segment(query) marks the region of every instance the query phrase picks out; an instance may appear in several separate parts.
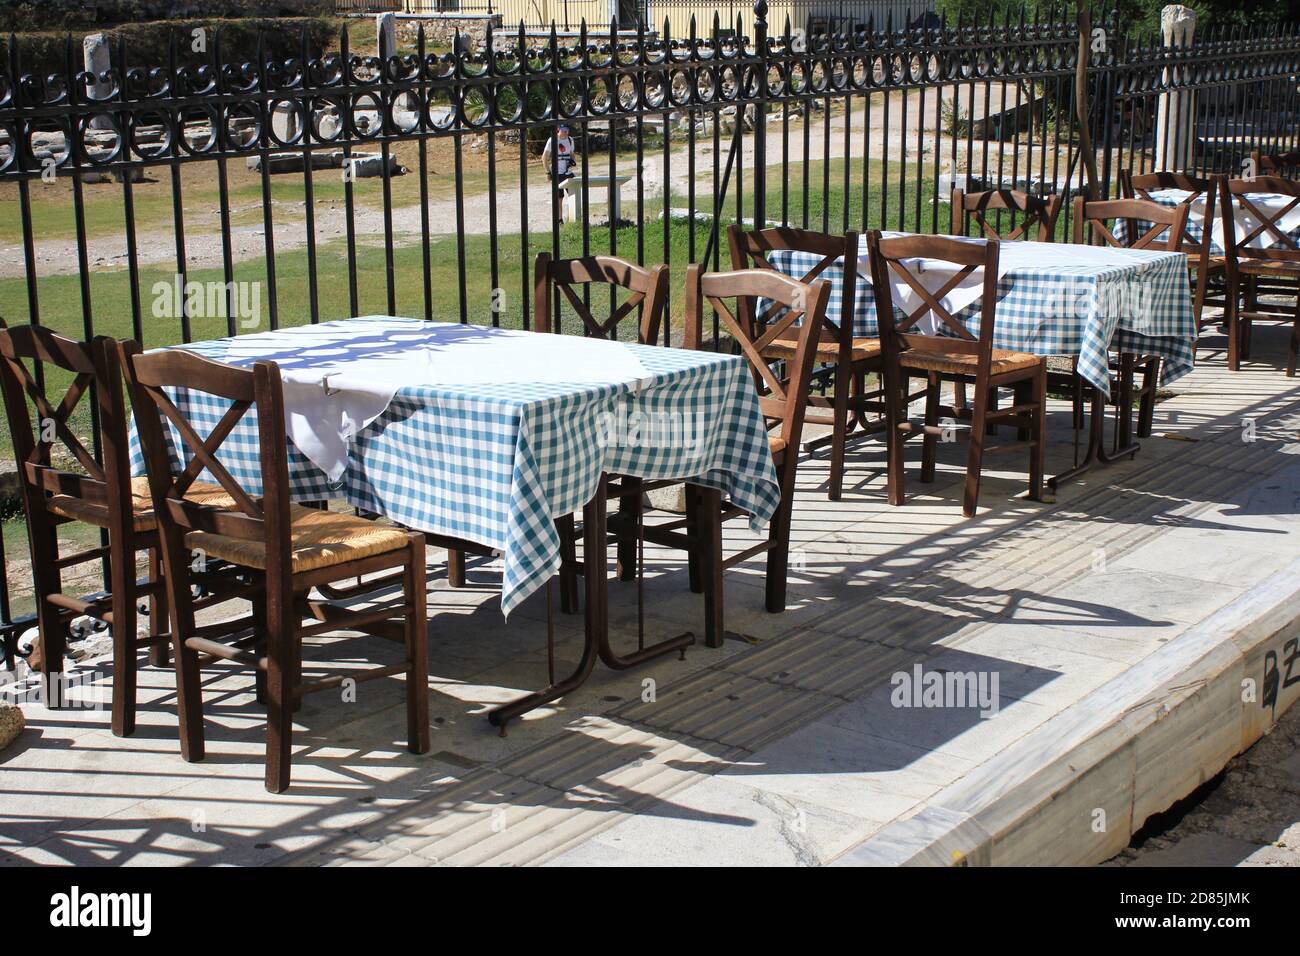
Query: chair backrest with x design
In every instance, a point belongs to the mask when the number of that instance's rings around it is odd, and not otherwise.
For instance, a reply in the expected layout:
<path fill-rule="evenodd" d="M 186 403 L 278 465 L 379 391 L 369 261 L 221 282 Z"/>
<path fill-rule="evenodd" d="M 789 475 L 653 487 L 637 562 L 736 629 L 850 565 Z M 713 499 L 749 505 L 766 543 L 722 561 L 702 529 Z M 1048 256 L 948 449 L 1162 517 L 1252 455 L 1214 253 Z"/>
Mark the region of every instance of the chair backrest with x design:
<path fill-rule="evenodd" d="M 1079 245 L 1097 238 L 1104 245 L 1118 248 L 1155 249 L 1174 252 L 1183 250 L 1186 228 L 1190 207 L 1186 204 L 1170 207 L 1146 199 L 1088 200 L 1084 197 L 1077 197 L 1074 204 L 1074 242 Z M 1124 241 L 1117 237 L 1108 222 L 1126 220 L 1127 230 Z M 1148 228 L 1139 234 L 1139 223 Z"/>
<path fill-rule="evenodd" d="M 103 336 L 84 343 L 64 337 L 42 327 L 29 325 L 0 329 L 0 378 L 27 514 L 38 529 L 47 529 L 51 519 L 46 507 L 52 496 L 78 499 L 105 511 L 109 532 L 132 533 L 132 502 L 126 436 L 126 412 L 115 342 Z M 70 418 L 86 395 L 91 393 L 99 447 L 99 457 L 75 434 Z M 66 392 L 57 403 L 52 402 L 43 386 L 54 368 L 74 376 Z M 60 445 L 81 472 L 56 464 L 51 453 Z"/>
<path fill-rule="evenodd" d="M 668 295 L 669 267 L 665 264 L 643 267 L 617 257 L 603 256 L 555 260 L 546 252 L 538 254 L 535 265 L 534 311 L 534 330 L 540 332 L 560 331 L 555 314 L 557 291 L 583 322 L 583 335 L 617 340 L 619 323 L 631 315 L 639 312 L 638 341 L 644 344 L 655 344 L 660 337 Z M 614 298 L 608 316 L 601 320 L 594 316 L 585 291 L 594 284 L 610 286 L 612 296 L 616 296 L 615 288 L 627 290 L 629 294 L 620 305 Z"/>
<path fill-rule="evenodd" d="M 1199 242 L 1193 239 L 1184 228 L 1179 251 L 1185 252 L 1202 271 L 1208 264 L 1212 244 L 1210 227 L 1214 221 L 1219 190 L 1218 181 L 1224 177 L 1216 175 L 1206 178 L 1195 177 L 1184 173 L 1167 172 L 1135 173 L 1125 168 L 1120 173 L 1121 192 L 1125 198 L 1155 202 L 1152 193 L 1165 190 L 1178 190 L 1186 192 L 1179 204 L 1190 208 L 1200 202 L 1204 203 L 1202 236 Z"/>
<path fill-rule="evenodd" d="M 769 257 L 775 251 L 785 251 L 803 253 L 820 258 L 797 280 L 807 284 L 817 281 L 832 265 L 843 272 L 838 316 L 826 316 L 822 324 L 821 341 L 838 341 L 843 348 L 852 349 L 853 323 L 858 275 L 859 240 L 856 232 L 834 235 L 785 226 L 748 231 L 733 223 L 727 228 L 733 270 L 762 269 L 777 271 Z M 773 301 L 761 313 L 757 311 L 760 303 L 746 299 L 737 303 L 743 314 L 737 317 L 748 323 L 757 323 L 760 328 L 779 318 L 783 306 Z M 839 319 L 843 316 L 851 317 L 847 323 Z M 794 334 L 793 329 L 785 338 L 789 340 Z"/>
<path fill-rule="evenodd" d="M 265 544 L 267 575 L 287 575 L 290 564 L 290 509 L 283 393 L 279 368 L 274 362 L 257 361 L 250 370 L 216 362 L 178 348 L 144 354 L 136 342 L 122 344 L 123 363 L 157 517 L 165 562 L 169 570 L 187 565 L 184 538 L 188 531 L 200 531 Z M 255 416 L 258 430 L 261 495 L 251 494 L 217 457 L 222 446 L 249 412 Z M 212 395 L 231 403 L 206 436 L 201 435 L 183 409 L 182 392 Z M 229 498 L 217 504 L 185 499 L 193 484 L 205 470 Z"/>
<path fill-rule="evenodd" d="M 1282 176 L 1288 173 L 1294 174 L 1300 170 L 1300 151 L 1292 151 L 1268 154 L 1255 149 L 1251 155 L 1255 176 Z"/>
<path fill-rule="evenodd" d="M 1018 190 L 993 190 L 970 193 L 958 188 L 953 190 L 951 205 L 951 231 L 953 235 L 970 236 L 972 221 L 978 226 L 979 237 L 1011 241 L 1025 237 L 1044 242 L 1053 242 L 1062 202 L 1060 195 L 1037 196 Z M 999 210 L 1009 211 L 1008 222 L 1014 223 L 1016 216 L 1020 216 L 1020 224 L 1007 233 L 1001 233 L 988 219 L 988 212 Z"/>
<path fill-rule="evenodd" d="M 751 269 L 720 273 L 706 273 L 698 263 L 688 266 L 686 296 L 686 348 L 700 348 L 703 340 L 703 316 L 710 308 L 718 317 L 722 328 L 733 337 L 749 364 L 760 395 L 760 407 L 771 428 L 780 423 L 782 437 L 790 449 L 798 448 L 808 397 L 808 385 L 816 354 L 817 331 L 822 327 L 831 285 L 823 279 L 809 285 L 770 269 Z M 795 360 L 785 362 L 783 379 L 762 351 L 775 340 L 788 339 L 792 333 L 796 340 Z M 748 299 L 749 315 L 758 299 L 770 300 L 784 311 L 767 327 L 742 319 L 745 310 L 738 304 Z"/>
<path fill-rule="evenodd" d="M 1236 179 L 1221 181 L 1221 201 L 1227 263 L 1230 273 L 1235 274 L 1236 265 L 1243 259 L 1300 262 L 1300 244 L 1285 227 L 1282 220 L 1300 206 L 1300 183 L 1274 176 L 1260 176 L 1250 180 Z M 1284 201 L 1263 207 L 1257 197 L 1262 194 L 1282 196 Z M 1257 224 L 1248 228 L 1237 221 L 1238 209 Z M 1251 244 L 1257 240 L 1269 244 L 1265 247 L 1256 247 Z"/>
<path fill-rule="evenodd" d="M 978 356 L 980 373 L 986 376 L 991 362 L 997 299 L 999 240 L 978 240 L 928 236 L 911 236 L 885 239 L 876 229 L 868 233 L 868 249 L 883 353 L 888 368 L 904 349 L 938 354 L 954 353 Z M 978 337 L 944 305 L 943 299 L 979 269 L 983 269 Z M 928 288 L 914 273 L 921 259 L 932 270 L 936 262 L 947 266 L 944 272 L 950 274 L 935 288 Z M 894 283 L 900 279 L 920 302 L 911 312 L 895 306 Z M 919 323 L 932 316 L 934 332 L 924 331 Z M 904 315 L 898 319 L 896 309 Z"/>

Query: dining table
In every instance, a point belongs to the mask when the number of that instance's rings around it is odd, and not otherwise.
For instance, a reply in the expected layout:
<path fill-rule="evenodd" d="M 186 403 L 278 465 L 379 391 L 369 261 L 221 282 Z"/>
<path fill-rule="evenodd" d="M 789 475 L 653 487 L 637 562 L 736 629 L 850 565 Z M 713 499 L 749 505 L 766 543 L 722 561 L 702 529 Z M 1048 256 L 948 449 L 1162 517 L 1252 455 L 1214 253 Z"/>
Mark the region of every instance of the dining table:
<path fill-rule="evenodd" d="M 781 498 L 763 416 L 747 363 L 739 356 L 549 333 L 376 315 L 256 332 L 175 347 L 244 368 L 258 361 L 275 361 L 283 382 L 291 494 L 296 501 L 342 500 L 352 507 L 427 534 L 433 543 L 469 543 L 500 557 L 500 610 L 506 617 L 561 570 L 562 544 L 556 522 L 583 513 L 585 617 L 583 655 L 574 673 L 535 692 L 491 710 L 488 718 L 503 731 L 510 720 L 572 692 L 590 676 L 597 658 L 613 668 L 629 667 L 670 652 L 682 652 L 695 639 L 689 631 L 622 655 L 610 643 L 605 499 L 606 475 L 682 480 L 722 494 L 747 512 L 756 532 L 772 517 Z M 220 453 L 222 463 L 253 494 L 260 488 L 257 424 L 251 412 L 236 426 Z M 214 427 L 230 404 L 209 394 L 178 389 L 171 399 L 200 430 Z M 143 457 L 133 434 L 132 472 L 143 473 Z M 553 640 L 548 587 L 548 642 Z"/>
<path fill-rule="evenodd" d="M 1300 244 L 1300 198 L 1274 193 L 1252 193 L 1246 198 L 1265 217 L 1278 217 L 1275 224 L 1281 235 L 1269 228 L 1259 229 L 1265 222 L 1240 201 L 1232 203 L 1234 234 L 1237 245 L 1250 248 L 1269 248 L 1286 244 L 1283 235 Z M 1144 192 L 1142 197 L 1170 209 L 1186 203 L 1189 208 L 1185 237 L 1191 244 L 1200 245 L 1205 237 L 1207 202 L 1206 194 L 1172 187 Z M 1209 254 L 1213 256 L 1226 255 L 1225 223 L 1220 210 L 1216 209 L 1213 219 L 1209 224 L 1210 245 Z M 1122 242 L 1127 241 L 1129 220 L 1118 220 L 1114 234 Z M 1138 221 L 1135 228 L 1139 235 L 1150 227 L 1150 223 Z"/>
<path fill-rule="evenodd" d="M 1048 480 L 1053 488 L 1085 472 L 1094 462 L 1105 463 L 1137 453 L 1139 446 L 1122 426 L 1113 449 L 1105 449 L 1104 412 L 1116 380 L 1117 400 L 1122 403 L 1129 397 L 1134 356 L 1153 356 L 1159 359 L 1161 385 L 1168 385 L 1193 370 L 1197 332 L 1186 255 L 1180 252 L 1017 240 L 1000 242 L 994 347 L 1039 355 L 1070 358 L 1078 375 L 1092 387 L 1090 423 L 1085 457 L 1068 470 Z M 876 337 L 879 333 L 865 235 L 860 240 L 852 320 L 854 337 Z M 972 333 L 979 334 L 983 268 L 974 270 L 942 299 L 942 304 Z M 818 266 L 824 257 L 795 250 L 773 250 L 767 259 L 781 273 L 800 278 Z M 942 288 L 958 268 L 932 259 L 905 262 L 910 272 L 932 292 Z M 817 277 L 831 283 L 826 318 L 837 323 L 843 319 L 844 264 L 838 260 L 827 265 Z M 896 310 L 905 309 L 916 292 L 898 277 L 892 283 Z M 1111 351 L 1119 353 L 1118 376 L 1112 376 Z M 887 231 L 884 238 L 915 234 Z M 928 331 L 945 334 L 942 326 Z"/>

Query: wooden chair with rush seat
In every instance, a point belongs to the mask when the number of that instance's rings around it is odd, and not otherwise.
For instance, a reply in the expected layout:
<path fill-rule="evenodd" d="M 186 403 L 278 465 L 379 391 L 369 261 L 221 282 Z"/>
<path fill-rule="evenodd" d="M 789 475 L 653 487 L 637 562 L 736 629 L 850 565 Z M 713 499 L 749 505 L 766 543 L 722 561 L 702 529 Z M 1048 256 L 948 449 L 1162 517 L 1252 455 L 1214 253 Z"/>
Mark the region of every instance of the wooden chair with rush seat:
<path fill-rule="evenodd" d="M 1300 244 L 1281 224 L 1281 219 L 1300 205 L 1300 183 L 1274 176 L 1262 176 L 1252 180 L 1224 180 L 1220 182 L 1225 240 L 1227 287 L 1226 317 L 1229 342 L 1228 367 L 1237 371 L 1241 360 L 1249 358 L 1253 322 L 1270 321 L 1291 324 L 1286 370 L 1287 377 L 1295 377 L 1300 349 Z M 1259 300 L 1265 294 L 1295 296 L 1295 305 L 1290 313 L 1266 308 Z M 1265 210 L 1253 197 L 1259 194 L 1276 194 L 1287 198 L 1287 203 Z M 1239 236 L 1234 208 L 1240 206 L 1257 225 Z M 1270 245 L 1257 247 L 1251 244 L 1266 238 Z"/>
<path fill-rule="evenodd" d="M 901 505 L 905 499 L 904 445 L 913 435 L 923 435 L 922 481 L 933 480 L 937 441 L 951 430 L 939 424 L 941 382 L 963 382 L 974 387 L 963 512 L 968 518 L 976 513 L 986 436 L 990 423 L 1016 426 L 1019 440 L 988 449 L 989 453 L 1028 449 L 1030 455 L 1028 489 L 1030 500 L 1041 500 L 1046 437 L 1046 360 L 1041 356 L 994 348 L 999 241 L 978 242 L 937 236 L 915 236 L 885 239 L 874 229 L 867 237 L 883 349 L 886 396 L 890 406 L 887 439 L 889 463 L 888 482 L 890 504 Z M 944 296 L 978 269 L 983 269 L 979 335 L 974 335 L 942 303 Z M 928 381 L 924 424 L 911 423 L 903 399 L 903 379 L 910 373 L 924 374 Z M 914 258 L 947 263 L 954 275 L 933 291 L 925 287 L 905 265 Z M 895 313 L 893 283 L 899 279 L 921 302 L 900 320 Z M 991 411 L 987 402 L 994 388 L 1010 387 L 1016 396 L 1014 405 Z M 944 335 L 921 332 L 919 322 L 931 315 L 936 329 L 943 328 Z"/>
<path fill-rule="evenodd" d="M 991 190 L 969 193 L 957 187 L 952 192 L 950 211 L 950 233 L 957 236 L 970 237 L 974 225 L 977 237 L 1009 241 L 1053 242 L 1062 205 L 1062 197 L 1057 194 L 1040 196 L 1018 190 Z M 1062 372 L 1058 385 L 1076 392 L 1076 428 L 1082 428 L 1082 398 L 1071 372 Z M 959 417 L 968 418 L 970 413 L 963 382 L 954 383 L 954 412 Z M 1001 403 L 996 392 L 988 397 L 988 409 L 996 411 Z M 1049 385 L 1055 374 L 1049 369 Z"/>
<path fill-rule="evenodd" d="M 621 324 L 630 319 L 636 320 L 636 342 L 653 346 L 660 338 L 668 296 L 669 268 L 666 264 L 644 267 L 611 255 L 557 260 L 543 251 L 535 260 L 533 329 L 538 332 L 560 333 L 560 316 L 565 304 L 581 319 L 581 334 L 618 340 Z M 619 500 L 619 510 L 609 521 L 609 534 L 617 541 L 618 575 L 621 580 L 631 580 L 636 576 L 643 493 L 666 482 L 648 483 L 630 476 L 615 476 L 607 485 L 607 498 Z M 582 567 L 576 556 L 576 532 L 572 514 L 556 519 L 562 543 L 561 606 L 567 613 L 576 610 L 578 592 L 575 573 Z M 592 299 L 608 296 L 609 306 L 599 319 L 593 312 Z"/>
<path fill-rule="evenodd" d="M 1151 194 L 1157 191 L 1173 189 L 1186 191 L 1188 195 L 1179 202 L 1190 210 L 1197 202 L 1204 202 L 1202 237 L 1199 242 L 1191 239 L 1184 227 L 1179 250 L 1188 255 L 1188 265 L 1194 284 L 1194 305 L 1198 334 L 1205 324 L 1203 318 L 1205 305 L 1227 305 L 1224 298 L 1210 299 L 1209 288 L 1211 280 L 1224 274 L 1226 269 L 1226 256 L 1212 254 L 1212 228 L 1218 208 L 1221 175 L 1212 175 L 1207 179 L 1180 173 L 1167 172 L 1135 173 L 1125 168 L 1120 173 L 1121 191 L 1123 198 L 1153 201 Z"/>
<path fill-rule="evenodd" d="M 1079 196 L 1074 203 L 1074 242 L 1080 245 L 1091 239 L 1113 248 L 1156 249 L 1173 252 L 1185 251 L 1185 234 L 1190 208 L 1186 203 L 1171 208 L 1147 199 L 1089 200 Z M 1152 428 L 1160 364 L 1159 356 L 1149 355 L 1140 356 L 1124 355 L 1112 361 L 1112 366 L 1119 374 L 1119 387 L 1113 396 L 1117 415 L 1116 446 L 1127 446 L 1131 402 L 1135 395 L 1140 399 L 1136 432 L 1139 437 L 1149 437 Z M 1122 220 L 1127 223 L 1126 241 L 1120 241 L 1110 224 Z M 1134 391 L 1130 385 L 1137 369 L 1142 371 L 1142 384 Z M 1147 226 L 1145 232 L 1139 232 L 1139 224 Z"/>
<path fill-rule="evenodd" d="M 113 642 L 112 733 L 128 737 L 136 728 L 136 693 L 139 650 L 148 647 L 152 664 L 167 667 L 167 595 L 161 583 L 156 522 L 146 480 L 129 477 L 127 416 L 116 342 L 103 336 L 81 343 L 37 326 L 0 327 L 0 374 L 28 529 L 39 638 L 40 662 L 46 705 L 62 705 L 62 671 L 70 624 L 82 614 L 109 624 Z M 63 575 L 68 569 L 101 559 L 107 562 L 108 591 L 80 598 L 64 592 Z M 105 544 L 67 555 L 60 554 L 59 527 L 75 521 L 101 529 Z M 85 396 L 90 395 L 99 450 L 98 457 L 75 435 L 71 417 Z M 58 374 L 73 378 L 61 401 L 51 403 L 43 385 Z M 148 635 L 137 635 L 137 603 L 146 596 L 150 602 Z M 220 494 L 222 489 L 197 483 L 190 491 L 195 498 Z M 148 554 L 149 576 L 141 582 L 136 567 L 139 552 Z M 201 583 L 214 588 L 217 576 L 209 574 Z M 55 461 L 54 452 L 61 446 L 67 461 Z"/>
<path fill-rule="evenodd" d="M 847 438 L 855 425 L 867 433 L 879 428 L 866 420 L 867 413 L 884 414 L 883 396 L 878 387 L 867 392 L 866 375 L 880 373 L 881 354 L 878 337 L 855 336 L 852 328 L 857 290 L 859 247 L 857 232 L 836 236 L 790 227 L 776 227 L 748 232 L 734 224 L 727 227 L 733 270 L 756 268 L 776 271 L 768 258 L 775 250 L 801 252 L 820 258 L 799 280 L 810 284 L 834 266 L 842 271 L 841 297 L 837 315 L 826 315 L 816 347 L 815 363 L 834 366 L 834 377 L 831 397 L 810 394 L 805 412 L 806 423 L 831 426 L 829 439 L 831 447 L 828 499 L 840 500 L 842 493 Z M 794 332 L 771 340 L 763 349 L 763 357 L 785 361 L 795 357 L 796 339 Z M 780 307 L 772 304 L 764 315 L 738 314 L 739 322 L 765 324 Z M 755 310 L 758 305 L 743 298 L 737 305 L 743 310 Z M 807 443 L 810 448 L 826 442 L 824 438 Z"/>
<path fill-rule="evenodd" d="M 722 549 L 722 521 L 745 514 L 713 489 L 687 484 L 687 515 L 683 519 L 645 527 L 645 540 L 689 552 L 691 590 L 704 593 L 706 614 L 705 643 L 711 647 L 722 646 L 725 630 L 723 570 L 763 553 L 767 555 L 765 606 L 770 613 L 785 610 L 791 523 L 800 440 L 805 419 L 808 389 L 830 291 L 829 283 L 820 279 L 810 285 L 766 268 L 719 273 L 705 273 L 699 265 L 688 265 L 685 307 L 685 347 L 702 347 L 704 312 L 711 309 L 719 318 L 721 328 L 734 339 L 750 366 L 760 397 L 760 408 L 770 428 L 769 446 L 777 470 L 781 499 L 764 541 L 724 559 Z M 767 345 L 794 332 L 794 355 L 784 363 L 784 378 L 771 368 L 777 362 L 765 355 Z M 759 299 L 776 303 L 785 310 L 764 327 L 744 316 L 753 316 Z M 749 299 L 748 309 L 735 305 L 737 299 Z"/>
<path fill-rule="evenodd" d="M 305 693 L 339 687 L 345 679 L 360 681 L 400 674 L 406 679 L 407 748 L 421 754 L 429 749 L 424 536 L 349 515 L 308 508 L 290 503 L 283 391 L 277 365 L 259 361 L 249 370 L 226 365 L 177 349 L 143 355 L 136 343 L 125 343 L 121 348 L 138 431 L 145 456 L 167 587 L 177 682 L 182 756 L 189 761 L 202 760 L 206 749 L 199 667 L 205 661 L 223 660 L 244 664 L 255 671 L 259 697 L 267 706 L 265 787 L 279 793 L 290 785 L 293 715 Z M 400 643 L 405 655 L 400 663 L 344 672 L 307 682 L 302 675 L 302 644 L 305 638 L 343 630 L 375 633 Z M 193 551 L 238 568 L 251 580 L 252 615 L 199 627 L 190 588 Z M 397 569 L 401 572 L 402 598 L 387 605 L 357 609 L 308 598 L 312 588 Z M 224 467 L 217 453 L 247 414 L 254 416 L 258 432 L 260 494 L 251 493 Z M 177 389 L 219 396 L 231 405 L 204 438 L 168 394 Z M 227 500 L 214 503 L 189 499 L 195 478 L 205 470 L 213 476 Z M 175 463 L 164 422 L 178 440 L 174 447 L 188 461 Z"/>

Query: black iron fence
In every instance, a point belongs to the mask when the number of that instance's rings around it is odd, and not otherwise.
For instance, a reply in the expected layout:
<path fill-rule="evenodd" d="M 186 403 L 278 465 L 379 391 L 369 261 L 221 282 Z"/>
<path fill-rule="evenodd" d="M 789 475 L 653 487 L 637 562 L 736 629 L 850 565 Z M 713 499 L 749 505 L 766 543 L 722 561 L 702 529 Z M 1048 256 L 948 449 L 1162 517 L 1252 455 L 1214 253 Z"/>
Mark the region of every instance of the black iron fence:
<path fill-rule="evenodd" d="M 796 224 L 832 232 L 882 227 L 947 232 L 949 191 L 1008 186 L 1069 195 L 1085 185 L 1075 91 L 1079 28 L 1072 13 L 1027 23 L 953 23 L 889 30 L 852 23 L 818 35 L 768 27 L 761 1 L 754 16 L 610 39 L 487 29 L 470 43 L 437 48 L 425 32 L 400 33 L 392 57 L 353 48 L 345 29 L 334 52 L 279 59 L 226 57 L 220 33 L 177 35 L 169 63 L 138 63 L 120 42 L 103 68 L 85 70 L 81 46 L 68 41 L 66 70 L 52 75 L 25 71 L 21 39 L 10 43 L 0 79 L 0 227 L 0 314 L 9 322 L 35 321 L 74 335 L 113 334 L 157 345 L 372 312 L 527 327 L 531 310 L 531 261 L 540 250 L 559 256 L 606 252 L 648 262 L 725 264 L 720 238 L 728 222 Z M 1293 24 L 1210 30 L 1182 49 L 1128 34 L 1112 14 L 1089 31 L 1085 87 L 1099 194 L 1111 195 L 1121 167 L 1147 171 L 1162 156 L 1196 172 L 1237 172 L 1252 150 L 1296 149 L 1300 39 Z M 9 521 L 7 575 L 0 583 L 0 627 L 13 634 L 29 606 L 22 535 Z M 549 179 L 539 155 L 562 123 L 574 130 L 573 179 Z M 179 66 L 178 50 L 206 49 L 206 66 Z M 674 341 L 679 325 L 672 311 L 663 336 Z"/>

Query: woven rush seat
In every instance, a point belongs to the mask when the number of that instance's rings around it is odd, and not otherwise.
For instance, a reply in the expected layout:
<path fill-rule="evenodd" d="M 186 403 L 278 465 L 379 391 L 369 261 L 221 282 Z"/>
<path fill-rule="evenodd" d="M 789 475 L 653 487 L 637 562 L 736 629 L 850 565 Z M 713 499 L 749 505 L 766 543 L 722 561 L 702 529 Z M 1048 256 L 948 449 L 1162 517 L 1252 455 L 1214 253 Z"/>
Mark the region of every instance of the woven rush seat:
<path fill-rule="evenodd" d="M 291 503 L 291 568 L 293 573 L 307 572 L 410 547 L 408 534 L 400 529 L 351 515 L 318 510 Z M 186 535 L 185 542 L 187 547 L 244 567 L 266 570 L 266 548 L 264 542 L 239 539 L 207 532 L 193 531 Z"/>
<path fill-rule="evenodd" d="M 769 449 L 774 458 L 780 456 L 788 446 L 788 442 L 785 439 L 778 436 L 769 436 Z"/>
<path fill-rule="evenodd" d="M 924 371 L 952 374 L 971 375 L 975 373 L 979 357 L 975 354 L 953 353 L 929 353 L 909 349 L 901 354 L 901 364 L 906 368 Z M 995 376 L 1018 370 L 1032 368 L 1044 361 L 1042 356 L 1008 350 L 993 349 L 990 374 Z"/>
<path fill-rule="evenodd" d="M 100 527 L 109 527 L 108 505 L 68 495 L 53 495 L 47 502 L 48 510 L 63 517 Z M 133 527 L 135 532 L 145 532 L 153 530 L 156 524 L 147 476 L 132 478 L 131 484 Z M 195 481 L 191 486 L 186 496 L 189 500 L 221 507 L 233 507 L 234 501 L 220 485 Z"/>
<path fill-rule="evenodd" d="M 1242 257 L 1238 263 L 1238 270 L 1243 273 L 1263 275 L 1272 274 L 1292 276 L 1300 276 L 1300 262 L 1291 260 L 1251 259 Z"/>
<path fill-rule="evenodd" d="M 851 360 L 855 362 L 865 361 L 879 357 L 881 353 L 879 338 L 854 337 L 852 341 Z M 776 359 L 793 359 L 797 352 L 797 341 L 778 340 L 769 344 L 761 350 L 764 357 Z M 816 346 L 816 361 L 820 363 L 830 363 L 838 360 L 840 345 L 833 341 L 819 341 Z"/>

